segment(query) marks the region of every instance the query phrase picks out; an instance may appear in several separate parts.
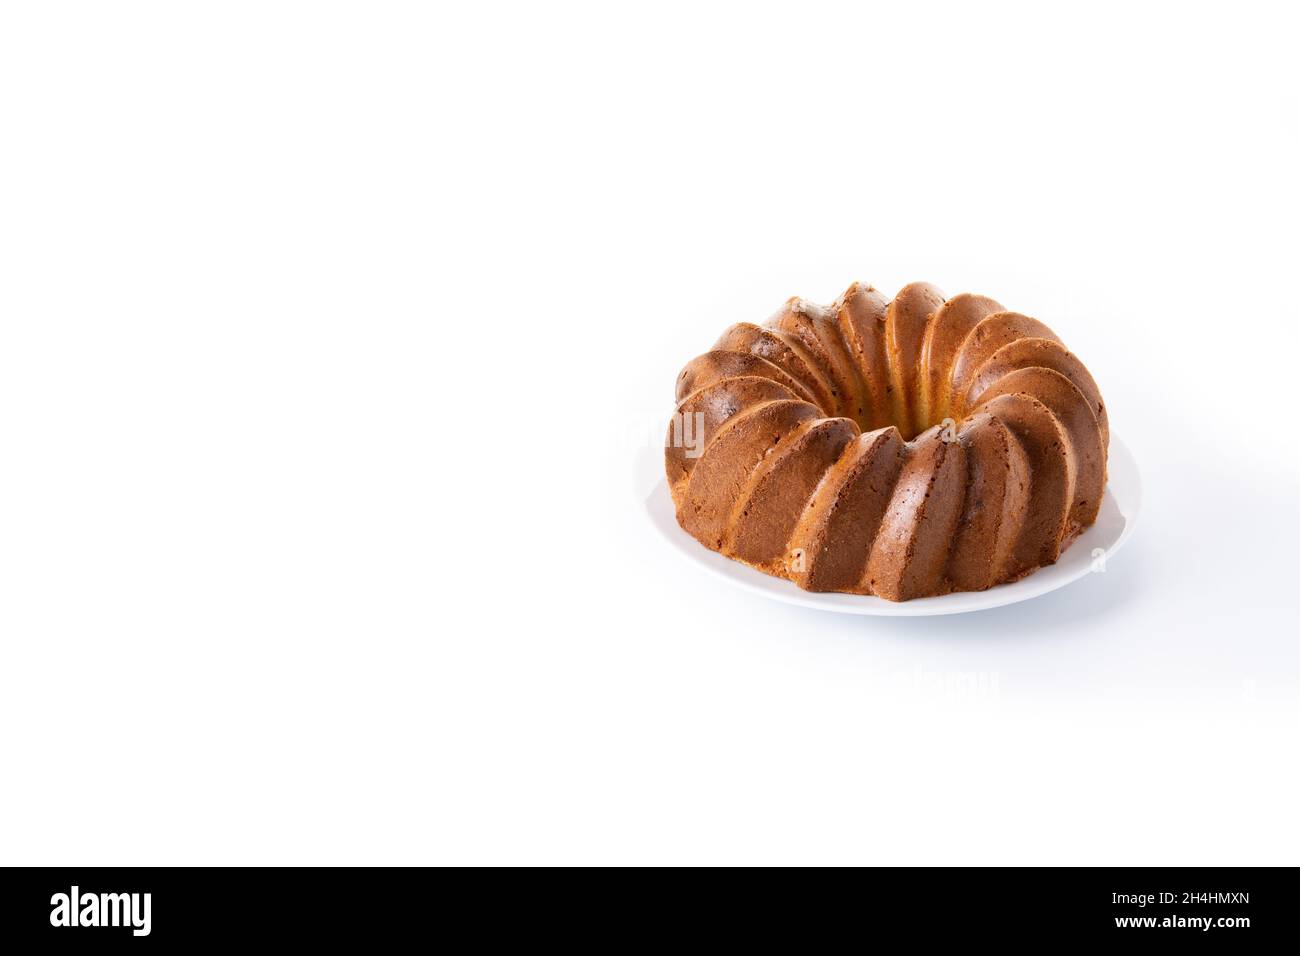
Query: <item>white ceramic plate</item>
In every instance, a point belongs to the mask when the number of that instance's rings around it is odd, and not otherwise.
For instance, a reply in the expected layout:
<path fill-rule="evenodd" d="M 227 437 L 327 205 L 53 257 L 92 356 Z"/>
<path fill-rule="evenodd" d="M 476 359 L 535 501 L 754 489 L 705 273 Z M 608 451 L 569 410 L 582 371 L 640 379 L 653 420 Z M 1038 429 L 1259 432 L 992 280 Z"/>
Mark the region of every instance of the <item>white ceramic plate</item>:
<path fill-rule="evenodd" d="M 1040 569 L 1018 581 L 979 592 L 964 592 L 894 603 L 877 597 L 804 591 L 788 581 L 769 576 L 703 547 L 679 527 L 663 474 L 662 454 L 646 456 L 645 467 L 657 466 L 660 477 L 644 501 L 651 520 L 666 541 L 685 558 L 734 585 L 786 603 L 851 614 L 891 616 L 919 616 L 953 614 L 993 608 L 1038 597 L 1076 581 L 1101 566 L 1121 548 L 1133 532 L 1142 501 L 1141 481 L 1135 460 L 1127 447 L 1112 434 L 1110 438 L 1107 487 L 1097 522 L 1070 545 L 1055 565 Z M 643 489 L 649 476 L 642 476 Z"/>

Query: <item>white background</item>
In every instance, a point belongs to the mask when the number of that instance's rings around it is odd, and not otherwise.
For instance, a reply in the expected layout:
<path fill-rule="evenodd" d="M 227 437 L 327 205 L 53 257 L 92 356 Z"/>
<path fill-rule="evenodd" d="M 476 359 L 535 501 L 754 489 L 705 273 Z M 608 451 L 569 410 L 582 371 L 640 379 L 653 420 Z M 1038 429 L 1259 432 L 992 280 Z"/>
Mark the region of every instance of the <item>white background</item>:
<path fill-rule="evenodd" d="M 0 17 L 0 862 L 34 864 L 665 862 L 1252 864 L 1297 862 L 1297 393 L 1300 100 L 1292 21 L 1279 5 L 924 6 L 917 4 L 605 4 L 18 4 Z M 705 577 L 652 535 L 634 463 L 662 435 L 677 370 L 735 320 L 762 320 L 792 293 L 828 302 L 855 278 L 891 292 L 914 278 L 986 294 L 1049 323 L 1091 368 L 1147 482 L 1138 534 L 1108 570 L 1034 602 L 962 617 L 894 620 L 836 616 L 768 602 Z"/>

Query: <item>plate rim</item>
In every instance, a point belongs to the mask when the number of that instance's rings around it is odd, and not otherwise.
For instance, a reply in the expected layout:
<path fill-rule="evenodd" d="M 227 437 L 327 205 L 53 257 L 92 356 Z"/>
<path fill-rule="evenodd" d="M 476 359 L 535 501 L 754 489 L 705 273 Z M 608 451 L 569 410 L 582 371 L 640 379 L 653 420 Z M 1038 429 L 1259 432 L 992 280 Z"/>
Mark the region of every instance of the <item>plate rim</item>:
<path fill-rule="evenodd" d="M 660 458 L 655 461 L 658 477 L 643 503 L 647 517 L 663 543 L 715 577 L 725 579 L 730 585 L 778 602 L 825 611 L 862 616 L 904 617 L 934 616 L 976 612 L 1021 603 L 1069 586 L 1092 573 L 1091 561 L 1083 562 L 1066 576 L 1041 577 L 1035 572 L 1017 581 L 976 592 L 960 592 L 893 603 L 874 596 L 805 591 L 786 580 L 777 578 L 704 548 L 676 523 Z M 1113 433 L 1109 436 L 1108 479 L 1103 498 L 1111 498 L 1125 523 L 1114 541 L 1102 549 L 1106 563 L 1131 539 L 1141 512 L 1143 492 L 1137 461 L 1128 445 Z M 665 523 L 662 513 L 667 505 L 669 521 Z M 773 588 L 773 583 L 787 586 L 789 593 L 783 588 Z"/>

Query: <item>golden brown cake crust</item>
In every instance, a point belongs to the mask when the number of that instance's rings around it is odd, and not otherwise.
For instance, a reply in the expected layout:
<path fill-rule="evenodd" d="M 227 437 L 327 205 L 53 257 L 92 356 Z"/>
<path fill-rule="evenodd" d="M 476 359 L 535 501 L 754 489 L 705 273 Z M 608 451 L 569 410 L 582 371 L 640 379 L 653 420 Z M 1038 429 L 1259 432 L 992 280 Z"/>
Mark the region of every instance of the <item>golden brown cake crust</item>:
<path fill-rule="evenodd" d="M 669 425 L 664 462 L 680 525 L 704 545 L 809 590 L 873 594 L 895 601 L 1004 584 L 1056 560 L 1063 548 L 1096 520 L 1105 484 L 1110 421 L 1092 374 L 1047 325 L 984 296 L 965 293 L 949 299 L 929 283 L 910 283 L 891 301 L 870 286 L 855 283 L 830 307 L 793 297 L 764 325 L 741 322 L 727 328 L 711 350 L 688 363 L 676 380 L 677 411 Z"/>

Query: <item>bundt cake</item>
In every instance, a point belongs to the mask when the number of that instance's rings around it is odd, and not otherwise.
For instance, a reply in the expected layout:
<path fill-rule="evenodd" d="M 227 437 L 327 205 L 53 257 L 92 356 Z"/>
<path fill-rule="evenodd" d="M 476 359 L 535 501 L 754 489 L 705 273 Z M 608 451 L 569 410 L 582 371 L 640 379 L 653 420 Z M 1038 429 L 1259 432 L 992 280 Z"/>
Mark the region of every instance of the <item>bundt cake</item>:
<path fill-rule="evenodd" d="M 956 591 L 981 590 L 1022 577 L 1057 560 L 1064 547 L 1096 520 L 1107 478 L 1108 414 L 1092 375 L 1047 326 L 981 295 L 963 294 L 947 300 L 934 285 L 913 282 L 890 301 L 872 287 L 855 283 L 829 308 L 794 297 L 764 325 L 740 322 L 726 329 L 711 350 L 687 363 L 676 381 L 677 408 L 666 441 L 666 471 L 679 525 L 705 546 L 809 590 L 869 594 L 897 602 Z"/>

